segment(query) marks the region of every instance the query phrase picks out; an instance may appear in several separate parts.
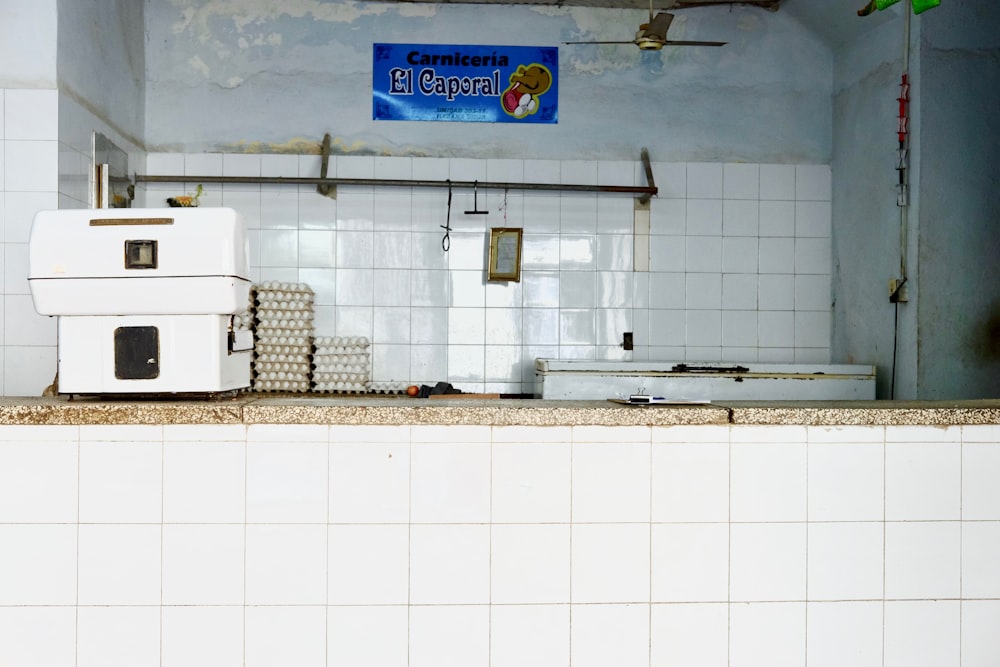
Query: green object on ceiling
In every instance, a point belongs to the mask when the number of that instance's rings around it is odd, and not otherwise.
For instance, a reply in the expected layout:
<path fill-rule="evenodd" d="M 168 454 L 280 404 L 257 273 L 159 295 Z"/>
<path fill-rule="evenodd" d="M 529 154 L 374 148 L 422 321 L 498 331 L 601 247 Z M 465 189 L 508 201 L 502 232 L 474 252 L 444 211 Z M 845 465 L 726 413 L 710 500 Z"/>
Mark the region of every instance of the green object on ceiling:
<path fill-rule="evenodd" d="M 877 10 L 883 10 L 899 2 L 899 0 L 870 0 L 867 5 L 858 11 L 858 16 L 866 16 Z M 919 14 L 929 9 L 936 7 L 940 4 L 940 0 L 912 0 L 913 10 L 915 14 Z"/>

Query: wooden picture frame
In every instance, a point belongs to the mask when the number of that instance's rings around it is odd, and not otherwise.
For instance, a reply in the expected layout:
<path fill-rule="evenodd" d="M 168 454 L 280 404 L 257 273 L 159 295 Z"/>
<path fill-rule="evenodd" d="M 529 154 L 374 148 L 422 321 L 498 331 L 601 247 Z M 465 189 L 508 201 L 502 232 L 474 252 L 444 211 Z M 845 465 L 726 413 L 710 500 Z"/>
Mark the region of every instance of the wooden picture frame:
<path fill-rule="evenodd" d="M 490 233 L 488 276 L 488 281 L 500 281 L 519 282 L 520 278 L 522 239 L 522 228 L 491 228 Z"/>

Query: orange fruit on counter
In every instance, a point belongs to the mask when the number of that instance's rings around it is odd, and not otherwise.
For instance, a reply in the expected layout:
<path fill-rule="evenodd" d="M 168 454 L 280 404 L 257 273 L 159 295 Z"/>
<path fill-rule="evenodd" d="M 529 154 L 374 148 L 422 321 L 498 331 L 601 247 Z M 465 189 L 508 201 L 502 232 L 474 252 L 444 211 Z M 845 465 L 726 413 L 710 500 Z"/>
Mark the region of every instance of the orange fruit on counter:
<path fill-rule="evenodd" d="M 417 396 L 419 393 L 419 387 L 415 385 L 412 385 L 407 388 L 406 392 L 408 396 Z"/>

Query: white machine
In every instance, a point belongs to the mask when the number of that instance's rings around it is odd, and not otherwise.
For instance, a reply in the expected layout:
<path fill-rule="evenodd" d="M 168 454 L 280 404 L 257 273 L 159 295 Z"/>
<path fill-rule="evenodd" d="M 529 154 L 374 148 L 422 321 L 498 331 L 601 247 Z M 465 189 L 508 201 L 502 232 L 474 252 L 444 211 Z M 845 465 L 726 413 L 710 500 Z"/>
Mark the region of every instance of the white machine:
<path fill-rule="evenodd" d="M 536 359 L 536 396 L 545 399 L 606 400 L 640 394 L 669 399 L 709 401 L 742 400 L 875 400 L 875 367 L 870 365 L 780 364 L 746 363 L 705 363 L 654 361 L 605 361 Z"/>
<path fill-rule="evenodd" d="M 253 341 L 251 332 L 233 330 L 233 316 L 247 310 L 250 289 L 248 241 L 243 221 L 232 208 L 73 209 L 39 212 L 34 218 L 29 241 L 29 284 L 35 309 L 41 315 L 58 316 L 58 387 L 61 394 L 163 394 L 220 392 L 249 387 Z"/>

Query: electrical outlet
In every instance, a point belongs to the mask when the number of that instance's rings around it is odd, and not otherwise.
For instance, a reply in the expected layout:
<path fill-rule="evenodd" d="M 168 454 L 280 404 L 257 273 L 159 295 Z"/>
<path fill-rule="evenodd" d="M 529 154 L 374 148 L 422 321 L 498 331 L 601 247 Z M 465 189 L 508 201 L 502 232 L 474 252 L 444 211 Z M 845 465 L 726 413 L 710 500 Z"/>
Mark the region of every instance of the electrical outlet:
<path fill-rule="evenodd" d="M 633 350 L 633 332 L 623 332 L 623 350 Z"/>
<path fill-rule="evenodd" d="M 908 302 L 908 298 L 905 284 L 905 280 L 901 282 L 900 280 L 894 278 L 889 280 L 889 294 L 890 302 L 894 303 L 903 302 L 903 303 Z"/>

